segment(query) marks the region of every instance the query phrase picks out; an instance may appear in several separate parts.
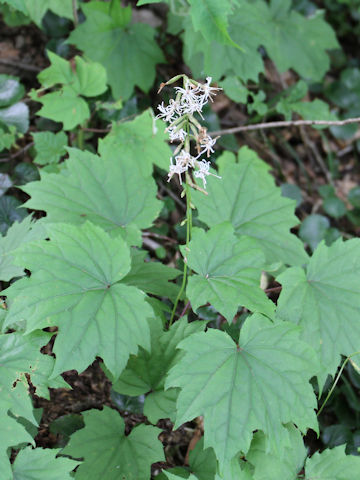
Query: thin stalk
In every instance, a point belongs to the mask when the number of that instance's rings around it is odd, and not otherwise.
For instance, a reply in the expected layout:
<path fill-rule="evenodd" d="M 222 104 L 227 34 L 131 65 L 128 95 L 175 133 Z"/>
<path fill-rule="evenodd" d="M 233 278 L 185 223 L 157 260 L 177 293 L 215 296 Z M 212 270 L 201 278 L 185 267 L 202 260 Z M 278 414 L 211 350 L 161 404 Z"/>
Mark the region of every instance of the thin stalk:
<path fill-rule="evenodd" d="M 325 399 L 321 407 L 317 413 L 318 417 L 321 413 L 332 394 L 338 382 L 345 367 L 348 362 L 352 357 L 357 355 L 360 354 L 360 351 L 357 351 L 348 356 L 344 361 L 342 366 L 333 384 L 333 385 Z"/>
<path fill-rule="evenodd" d="M 85 149 L 84 148 L 84 131 L 82 127 L 80 125 L 77 132 L 77 139 L 76 137 L 77 147 L 81 150 Z"/>
<path fill-rule="evenodd" d="M 188 182 L 188 178 L 186 178 L 185 194 L 186 196 L 186 247 L 185 249 L 187 252 L 189 243 L 190 243 L 192 227 L 192 220 L 191 197 L 191 189 Z M 178 304 L 182 296 L 186 286 L 187 276 L 188 267 L 186 258 L 184 258 L 184 264 L 182 284 L 181 285 L 180 290 L 176 298 L 174 305 L 169 323 L 169 329 L 172 324 L 174 319 Z"/>
<path fill-rule="evenodd" d="M 72 0 L 73 18 L 73 20 L 75 28 L 77 27 L 79 22 L 78 17 L 77 8 L 78 10 L 77 0 Z"/>

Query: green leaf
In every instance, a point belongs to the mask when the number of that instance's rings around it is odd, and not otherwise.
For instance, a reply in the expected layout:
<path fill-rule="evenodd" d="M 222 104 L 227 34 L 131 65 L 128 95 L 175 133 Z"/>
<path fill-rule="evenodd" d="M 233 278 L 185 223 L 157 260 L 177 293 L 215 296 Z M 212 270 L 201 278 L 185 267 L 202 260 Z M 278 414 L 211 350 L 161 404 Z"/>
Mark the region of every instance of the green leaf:
<path fill-rule="evenodd" d="M 60 158 L 66 154 L 65 148 L 68 142 L 66 134 L 62 131 L 55 133 L 48 131 L 42 132 L 33 133 L 34 143 L 35 144 L 36 156 L 34 160 L 35 163 L 41 165 L 52 164 L 56 164 L 60 159 Z"/>
<path fill-rule="evenodd" d="M 322 215 L 316 214 L 311 214 L 306 217 L 303 221 L 299 230 L 299 235 L 302 240 L 309 245 L 313 252 L 317 246 L 325 237 L 326 233 L 330 227 L 330 223 L 328 218 Z"/>
<path fill-rule="evenodd" d="M 112 16 L 110 2 L 104 6 L 103 2 L 94 1 L 89 4 L 83 4 L 82 9 L 86 17 L 85 21 L 72 32 L 68 41 L 74 44 L 85 53 L 87 57 L 102 64 L 106 69 L 110 86 L 115 99 L 119 98 L 128 99 L 136 85 L 146 92 L 150 89 L 155 79 L 155 64 L 165 61 L 163 55 L 154 38 L 155 30 L 147 24 L 139 23 L 124 26 L 124 22 L 120 15 Z"/>
<path fill-rule="evenodd" d="M 17 164 L 13 171 L 13 178 L 15 186 L 20 186 L 25 184 L 29 182 L 35 181 L 40 179 L 39 172 L 37 168 L 34 164 L 30 163 L 20 162 L 22 163 Z"/>
<path fill-rule="evenodd" d="M 54 348 L 56 359 L 55 367 L 52 378 L 66 370 L 75 369 L 82 371 L 95 359 L 96 355 L 101 356 L 114 377 L 118 377 L 125 366 L 130 354 L 137 352 L 139 345 L 149 349 L 149 329 L 146 319 L 152 316 L 152 309 L 145 301 L 145 294 L 136 288 L 118 283 L 130 269 L 130 255 L 128 247 L 120 237 L 110 238 L 102 229 L 88 222 L 81 226 L 55 224 L 47 226 L 47 231 L 51 241 L 40 241 L 25 245 L 16 253 L 16 261 L 30 270 L 32 274 L 30 278 L 21 279 L 2 293 L 8 295 L 10 307 L 4 326 L 26 321 L 26 332 L 58 324 L 59 329 Z"/>
<path fill-rule="evenodd" d="M 257 243 L 252 238 L 244 237 L 239 239 L 235 236 L 233 226 L 227 222 L 213 227 L 207 232 L 200 229 L 194 229 L 193 237 L 188 247 L 181 247 L 181 252 L 186 259 L 190 269 L 195 271 L 198 275 L 192 275 L 189 279 L 186 292 L 194 311 L 203 304 L 210 303 L 231 323 L 239 307 L 243 306 L 252 311 L 262 313 L 272 317 L 275 307 L 260 287 L 261 272 L 265 262 L 265 258 Z"/>
<path fill-rule="evenodd" d="M 169 282 L 169 280 L 173 280 L 181 274 L 179 270 L 166 266 L 159 262 L 153 261 L 143 261 L 148 253 L 134 248 L 131 251 L 132 262 L 131 260 L 131 270 L 124 278 L 122 282 L 136 287 L 147 293 L 163 297 L 165 296 L 174 301 L 179 291 L 179 286 L 174 283 Z"/>
<path fill-rule="evenodd" d="M 191 8 L 190 13 L 192 21 L 195 31 L 200 31 L 208 43 L 214 41 L 235 46 L 236 45 L 231 39 L 227 29 L 228 25 L 227 19 L 231 11 L 231 1 L 229 0 L 222 1 L 221 3 L 216 0 L 189 0 Z"/>
<path fill-rule="evenodd" d="M 6 126 L 14 126 L 18 132 L 22 133 L 26 133 L 29 127 L 29 110 L 27 105 L 22 102 L 18 102 L 6 108 L 0 109 L 0 124 L 2 123 Z"/>
<path fill-rule="evenodd" d="M 360 208 L 360 187 L 358 186 L 356 186 L 349 191 L 348 196 L 348 200 L 354 207 L 359 208 Z"/>
<path fill-rule="evenodd" d="M 357 480 L 360 475 L 360 457 L 345 454 L 345 445 L 330 449 L 326 449 L 321 453 L 317 452 L 310 458 L 306 461 L 305 470 L 305 480 Z"/>
<path fill-rule="evenodd" d="M 199 212 L 199 219 L 208 225 L 213 226 L 228 221 L 232 222 L 237 236 L 244 235 L 257 238 L 260 246 L 264 251 L 268 262 L 280 261 L 292 265 L 300 265 L 306 263 L 308 258 L 301 241 L 288 230 L 299 222 L 294 214 L 295 202 L 282 197 L 280 189 L 274 185 L 273 177 L 268 174 L 269 167 L 252 151 L 244 146 L 238 153 L 238 163 L 229 162 L 219 160 L 221 180 L 209 176 L 207 189 L 209 196 L 204 196 L 201 192 L 193 191 L 193 201 Z"/>
<path fill-rule="evenodd" d="M 161 202 L 156 199 L 156 186 L 154 180 L 150 177 L 144 177 L 132 159 L 115 157 L 109 153 L 101 158 L 88 152 L 83 152 L 76 149 L 69 149 L 69 158 L 59 173 L 51 173 L 41 172 L 41 181 L 28 184 L 21 188 L 32 197 L 26 204 L 29 208 L 46 210 L 48 222 L 69 222 L 81 225 L 86 219 L 100 226 L 113 236 L 120 234 L 128 238 L 130 244 L 139 244 L 140 229 L 150 227 L 153 221 L 158 215 L 161 209 Z"/>
<path fill-rule="evenodd" d="M 277 279 L 283 286 L 278 302 L 278 317 L 302 326 L 301 337 L 315 349 L 321 363 L 320 384 L 323 385 L 328 374 L 334 375 L 336 369 L 339 364 L 341 354 L 347 356 L 359 349 L 360 324 L 359 319 L 360 297 L 360 239 L 353 239 L 345 242 L 338 240 L 328 248 L 322 241 L 315 251 L 309 262 L 306 271 L 298 267 L 291 268 L 280 275 Z"/>
<path fill-rule="evenodd" d="M 64 17 L 71 19 L 73 18 L 72 4 L 72 0 L 62 0 L 60 3 L 59 0 L 0 0 L 0 3 L 5 3 L 29 17 L 40 27 L 43 17 L 47 11 L 49 9 L 58 15 Z"/>
<path fill-rule="evenodd" d="M 24 88 L 19 81 L 18 77 L 15 77 L 3 74 L 0 74 L 0 107 L 7 107 L 14 103 L 18 102 L 24 95 Z"/>
<path fill-rule="evenodd" d="M 33 449 L 29 447 L 19 452 L 12 466 L 14 478 L 18 480 L 65 480 L 73 478 L 70 473 L 80 462 L 68 458 L 60 457 L 56 457 L 60 450 L 61 449 L 45 449 L 39 448 Z"/>
<path fill-rule="evenodd" d="M 43 104 L 43 106 L 37 114 L 64 124 L 64 129 L 70 130 L 81 124 L 90 117 L 90 111 L 87 103 L 80 95 L 88 97 L 98 96 L 106 90 L 106 72 L 104 68 L 101 64 L 90 62 L 86 62 L 79 56 L 75 57 L 75 66 L 72 66 L 69 62 L 49 50 L 48 55 L 51 62 L 50 66 L 39 74 L 38 78 L 40 82 L 44 87 L 48 88 L 58 84 L 63 84 L 61 89 L 45 95 L 38 97 L 36 92 L 31 92 L 31 98 Z"/>
<path fill-rule="evenodd" d="M 261 431 L 255 432 L 250 449 L 245 459 L 255 467 L 253 480 L 295 480 L 299 471 L 303 468 L 304 463 L 307 453 L 300 431 L 294 426 L 290 424 L 286 426 L 289 433 L 290 441 L 290 446 L 285 449 L 282 456 L 277 456 L 270 452 L 268 448 L 268 439 Z"/>
<path fill-rule="evenodd" d="M 319 10 L 313 16 L 306 18 L 294 10 L 290 10 L 291 6 L 291 0 L 284 0 L 280 3 L 272 1 L 262 21 L 264 28 L 259 28 L 258 34 L 264 38 L 259 42 L 264 45 L 269 55 L 281 72 L 292 68 L 304 78 L 309 78 L 315 81 L 320 81 L 331 65 L 326 50 L 334 49 L 339 47 L 334 31 L 323 19 L 323 12 Z"/>
<path fill-rule="evenodd" d="M 0 232 L 4 235 L 8 230 L 11 225 L 16 221 L 21 222 L 28 214 L 26 209 L 21 207 L 23 205 L 17 198 L 7 195 L 0 197 Z"/>
<path fill-rule="evenodd" d="M 77 480 L 98 480 L 102 478 L 109 480 L 136 480 L 150 478 L 150 468 L 151 464 L 165 459 L 161 442 L 157 438 L 161 430 L 155 427 L 142 424 L 134 428 L 127 437 L 124 433 L 124 421 L 116 411 L 105 406 L 103 411 L 91 410 L 84 413 L 85 427 L 71 436 L 70 441 L 62 453 L 77 458 L 84 457 L 84 461 L 77 470 L 76 476 Z"/>
<path fill-rule="evenodd" d="M 337 120 L 337 116 L 330 112 L 329 104 L 319 99 L 316 99 L 310 102 L 296 102 L 291 105 L 292 110 L 296 112 L 302 116 L 306 120 L 317 120 L 332 121 Z M 314 126 L 314 128 L 319 129 L 327 128 L 325 126 Z"/>
<path fill-rule="evenodd" d="M 138 167 L 145 175 L 151 175 L 154 164 L 165 170 L 168 170 L 169 164 L 169 159 L 172 154 L 171 150 L 167 143 L 169 138 L 164 132 L 165 128 L 163 122 L 156 121 L 151 110 L 147 110 L 131 121 L 113 125 L 111 132 L 103 139 L 99 139 L 99 153 L 103 156 L 107 157 L 113 155 L 114 151 L 121 151 L 121 156 L 126 157 L 138 166 Z"/>
<path fill-rule="evenodd" d="M 209 448 L 204 449 L 204 442 L 202 437 L 196 444 L 193 450 L 190 450 L 189 455 L 189 465 L 191 472 L 195 475 L 198 480 L 214 480 L 217 468 L 217 464 L 216 457 L 214 453 L 213 449 Z"/>
<path fill-rule="evenodd" d="M 309 380 L 316 373 L 317 363 L 315 354 L 307 344 L 299 340 L 299 330 L 289 323 L 272 323 L 262 315 L 256 314 L 247 319 L 241 330 L 239 344 L 235 344 L 229 335 L 218 330 L 211 329 L 204 333 L 197 333 L 182 341 L 178 347 L 186 351 L 185 356 L 171 369 L 165 387 L 181 387 L 177 403 L 177 417 L 175 428 L 200 415 L 204 415 L 205 423 L 205 447 L 213 447 L 222 469 L 239 451 L 246 453 L 249 449 L 253 430 L 260 429 L 268 436 L 271 449 L 279 454 L 289 443 L 289 435 L 282 423 L 294 422 L 303 433 L 309 428 L 317 429 L 317 422 L 315 413 L 316 399 Z"/>
<path fill-rule="evenodd" d="M 47 235 L 43 228 L 32 221 L 32 217 L 30 215 L 20 222 L 14 222 L 7 232 L 6 237 L 0 237 L 0 280 L 5 281 L 10 281 L 12 278 L 22 276 L 24 273 L 24 269 L 14 264 L 14 250 L 26 243 L 43 238 Z"/>
<path fill-rule="evenodd" d="M 205 326 L 205 322 L 191 322 L 189 325 L 184 317 L 172 325 L 169 331 L 163 331 L 162 321 L 158 318 L 154 318 L 150 322 L 151 342 L 151 354 L 144 349 L 140 349 L 138 354 L 131 356 L 125 369 L 122 373 L 120 377 L 113 386 L 114 391 L 133 396 L 137 396 L 150 392 L 146 397 L 144 407 L 144 413 L 152 423 L 156 423 L 160 418 L 174 418 L 175 404 L 177 393 L 174 389 L 164 392 L 164 386 L 165 378 L 170 369 L 179 359 L 183 355 L 176 349 L 179 342 L 195 332 L 203 330 Z"/>

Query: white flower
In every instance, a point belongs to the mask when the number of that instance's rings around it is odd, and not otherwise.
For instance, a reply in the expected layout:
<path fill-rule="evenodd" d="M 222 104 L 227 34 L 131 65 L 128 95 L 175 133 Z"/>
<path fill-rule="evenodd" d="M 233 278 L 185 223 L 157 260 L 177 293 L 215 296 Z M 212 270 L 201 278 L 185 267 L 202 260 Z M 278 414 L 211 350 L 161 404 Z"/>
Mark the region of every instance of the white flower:
<path fill-rule="evenodd" d="M 176 161 L 176 164 L 174 165 L 171 156 L 170 160 L 170 164 L 168 178 L 168 182 L 169 182 L 174 174 L 177 174 L 179 177 L 180 185 L 182 185 L 182 181 L 181 174 L 185 172 L 187 169 L 180 163 Z"/>
<path fill-rule="evenodd" d="M 202 154 L 206 152 L 207 153 L 207 157 L 209 157 L 211 153 L 215 153 L 214 152 L 213 146 L 215 145 L 217 138 L 214 138 L 214 140 L 211 136 L 207 135 L 205 137 L 201 138 L 200 143 L 200 147 L 202 148 L 197 158 L 201 156 Z"/>
<path fill-rule="evenodd" d="M 217 91 L 222 90 L 222 88 L 212 87 L 211 88 L 210 84 L 212 80 L 212 77 L 207 77 L 206 79 L 206 83 L 201 85 L 200 87 L 203 94 L 202 99 L 203 97 L 203 104 L 207 102 L 209 98 L 212 102 L 214 102 L 213 101 L 212 97 L 215 96 Z"/>
<path fill-rule="evenodd" d="M 186 169 L 187 170 L 189 166 L 192 168 L 194 168 L 196 159 L 188 152 L 183 149 L 180 153 L 179 155 L 175 156 L 176 163 L 178 163 L 184 166 Z"/>
<path fill-rule="evenodd" d="M 203 181 L 203 185 L 205 189 L 206 187 L 207 182 L 206 177 L 209 175 L 214 176 L 220 179 L 221 177 L 210 172 L 209 173 L 210 165 L 210 161 L 202 160 L 197 162 L 197 167 L 198 165 L 199 170 L 194 170 L 194 176 L 197 178 L 201 178 Z"/>
<path fill-rule="evenodd" d="M 187 132 L 181 128 L 179 129 L 175 126 L 171 127 L 168 127 L 167 130 L 169 133 L 169 137 L 171 142 L 173 142 L 175 140 L 179 140 L 182 142 L 184 142 L 185 138 L 186 138 Z"/>
<path fill-rule="evenodd" d="M 157 107 L 160 112 L 161 113 L 156 116 L 156 118 L 161 118 L 166 122 L 172 122 L 177 114 L 179 114 L 181 108 L 178 102 L 172 99 L 170 99 L 169 105 L 165 106 L 163 101 L 158 107 Z"/>

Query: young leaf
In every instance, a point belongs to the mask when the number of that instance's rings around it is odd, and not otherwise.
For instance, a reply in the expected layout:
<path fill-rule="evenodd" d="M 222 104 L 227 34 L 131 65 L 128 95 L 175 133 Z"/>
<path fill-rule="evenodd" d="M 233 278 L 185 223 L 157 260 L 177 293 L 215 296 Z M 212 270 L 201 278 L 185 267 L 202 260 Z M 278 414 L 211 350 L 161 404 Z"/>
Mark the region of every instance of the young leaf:
<path fill-rule="evenodd" d="M 76 149 L 69 149 L 69 158 L 64 164 L 64 168 L 57 174 L 41 172 L 41 181 L 28 184 L 21 188 L 32 197 L 26 204 L 29 208 L 46 210 L 48 222 L 68 222 L 80 224 L 87 220 L 100 226 L 114 236 L 121 234 L 129 239 L 129 244 L 139 244 L 141 228 L 149 227 L 157 216 L 161 209 L 161 202 L 156 199 L 156 186 L 154 180 L 150 177 L 144 177 L 136 164 L 131 159 L 125 158 L 118 159 L 109 153 L 101 158 L 88 152 L 83 152 Z"/>
<path fill-rule="evenodd" d="M 69 444 L 65 448 L 62 453 L 77 458 L 84 457 L 84 461 L 77 470 L 76 476 L 77 480 L 98 480 L 102 478 L 109 480 L 134 480 L 150 478 L 150 467 L 152 463 L 165 460 L 161 442 L 157 438 L 161 430 L 155 427 L 142 424 L 134 428 L 127 437 L 124 433 L 124 421 L 118 413 L 108 407 L 104 407 L 103 411 L 91 410 L 84 413 L 85 427 L 71 436 Z"/>
<path fill-rule="evenodd" d="M 238 153 L 238 163 L 227 162 L 219 160 L 220 167 L 219 172 L 222 177 L 220 181 L 212 177 L 208 178 L 208 196 L 204 196 L 201 192 L 193 191 L 194 204 L 199 209 L 199 219 L 208 225 L 213 226 L 228 221 L 232 223 L 237 235 L 246 235 L 257 238 L 266 255 L 267 262 L 272 263 L 279 260 L 289 265 L 301 265 L 307 262 L 308 258 L 301 241 L 288 230 L 299 222 L 294 213 L 294 201 L 282 197 L 281 190 L 274 185 L 274 179 L 268 174 L 269 167 L 252 151 L 244 146 Z"/>
<path fill-rule="evenodd" d="M 204 442 L 202 437 L 197 443 L 194 449 L 190 451 L 189 456 L 189 467 L 191 472 L 200 480 L 214 480 L 217 468 L 217 464 L 216 457 L 214 453 L 213 449 L 209 448 L 204 449 Z"/>
<path fill-rule="evenodd" d="M 99 1 L 94 1 L 88 4 L 83 4 L 82 9 L 86 17 L 85 21 L 72 32 L 69 38 L 69 42 L 74 44 L 83 51 L 88 58 L 100 63 L 105 67 L 108 74 L 108 79 L 114 97 L 126 99 L 130 97 L 136 84 L 144 91 L 148 91 L 155 79 L 155 64 L 164 61 L 163 55 L 154 39 L 155 29 L 144 23 L 126 24 L 125 17 L 129 17 L 126 12 L 122 15 L 118 10 L 117 15 L 112 15 L 111 6 L 114 2 L 105 4 Z"/>
<path fill-rule="evenodd" d="M 146 397 L 144 407 L 144 413 L 152 423 L 156 423 L 160 418 L 173 418 L 175 410 L 175 403 L 177 396 L 177 390 L 174 389 L 164 392 L 164 386 L 165 378 L 171 367 L 178 361 L 182 354 L 177 348 L 180 341 L 194 333 L 203 330 L 205 326 L 205 322 L 192 322 L 189 325 L 185 317 L 173 324 L 169 331 L 163 331 L 161 319 L 155 318 L 149 322 L 151 335 L 151 353 L 140 348 L 138 355 L 132 355 L 125 369 L 118 380 L 112 387 L 116 391 L 128 395 L 137 396 L 150 392 Z"/>
<path fill-rule="evenodd" d="M 143 174 L 148 175 L 152 174 L 154 164 L 165 170 L 168 170 L 169 164 L 169 159 L 172 155 L 171 150 L 167 143 L 168 139 L 164 131 L 165 128 L 163 123 L 154 119 L 153 113 L 149 110 L 145 110 L 141 115 L 137 116 L 134 120 L 113 125 L 111 132 L 103 139 L 99 139 L 99 155 L 107 157 L 112 156 L 115 150 L 121 152 L 122 158 L 127 158 L 136 164 Z"/>
<path fill-rule="evenodd" d="M 45 238 L 46 234 L 45 229 L 41 226 L 40 222 L 38 223 L 32 222 L 32 216 L 30 215 L 23 219 L 21 223 L 14 222 L 7 232 L 6 236 L 0 238 L 0 279 L 4 281 L 10 281 L 12 278 L 22 276 L 24 273 L 24 269 L 14 264 L 14 250 L 15 250 L 22 245 L 29 242 L 40 239 Z"/>
<path fill-rule="evenodd" d="M 197 273 L 189 278 L 187 289 L 187 294 L 194 310 L 208 302 L 212 305 L 231 323 L 240 305 L 245 307 L 252 311 L 266 314 L 271 317 L 275 307 L 260 287 L 260 281 L 261 271 L 265 263 L 265 257 L 255 241 L 248 237 L 236 238 L 232 225 L 227 222 L 211 228 L 208 232 L 200 229 L 194 229 L 193 237 L 188 248 L 184 246 L 180 249 L 190 268 Z"/>
<path fill-rule="evenodd" d="M 197 333 L 182 341 L 178 347 L 185 350 L 185 356 L 170 370 L 165 387 L 181 387 L 177 403 L 177 418 L 175 427 L 200 415 L 205 415 L 205 447 L 213 447 L 222 469 L 239 451 L 247 452 L 250 446 L 253 430 L 260 429 L 268 436 L 271 449 L 278 453 L 289 444 L 289 435 L 282 423 L 294 422 L 303 433 L 309 428 L 317 429 L 317 422 L 315 413 L 316 399 L 309 380 L 316 373 L 317 363 L 315 354 L 307 344 L 299 340 L 299 330 L 289 323 L 272 323 L 262 315 L 256 314 L 247 319 L 240 333 L 239 345 L 235 344 L 229 335 L 224 332 L 211 329 L 204 333 Z"/>
<path fill-rule="evenodd" d="M 66 155 L 65 145 L 66 147 L 68 142 L 66 134 L 62 131 L 55 133 L 48 131 L 42 132 L 33 133 L 36 155 L 34 162 L 39 165 L 53 164 L 58 162 L 62 156 Z"/>
<path fill-rule="evenodd" d="M 29 447 L 25 449 L 20 450 L 12 466 L 14 478 L 18 480 L 69 480 L 74 477 L 69 473 L 81 462 L 67 458 L 61 457 L 56 457 L 60 450 L 61 449 L 52 449 L 34 448 Z"/>
<path fill-rule="evenodd" d="M 16 261 L 33 272 L 31 277 L 22 279 L 2 293 L 8 295 L 10 307 L 4 326 L 26 321 L 26 332 L 58 324 L 59 330 L 54 348 L 56 359 L 55 368 L 51 378 L 66 370 L 75 369 L 82 372 L 99 354 L 114 377 L 118 377 L 125 365 L 130 354 L 138 351 L 138 345 L 149 348 L 149 329 L 146 319 L 152 317 L 152 310 L 145 300 L 145 294 L 136 288 L 118 283 L 130 269 L 130 255 L 128 247 L 120 237 L 110 238 L 102 229 L 88 222 L 79 227 L 65 224 L 54 224 L 46 227 L 51 241 L 41 241 L 26 245 L 19 249 L 16 256 Z"/>
<path fill-rule="evenodd" d="M 307 459 L 305 466 L 305 480 L 327 480 L 331 478 L 331 480 L 357 480 L 360 475 L 360 457 L 345 454 L 345 444 L 331 449 L 325 449 L 322 453 L 316 452 L 311 458 Z"/>
<path fill-rule="evenodd" d="M 321 363 L 320 384 L 323 385 L 328 374 L 334 375 L 340 360 L 340 355 L 349 355 L 359 350 L 360 323 L 359 319 L 360 297 L 360 239 L 353 239 L 345 242 L 338 240 L 328 248 L 323 242 L 318 246 L 310 260 L 306 271 L 298 267 L 291 268 L 280 275 L 277 279 L 283 286 L 278 302 L 278 316 L 282 319 L 296 323 L 302 327 L 301 334 L 302 339 L 310 344 L 316 351 Z"/>

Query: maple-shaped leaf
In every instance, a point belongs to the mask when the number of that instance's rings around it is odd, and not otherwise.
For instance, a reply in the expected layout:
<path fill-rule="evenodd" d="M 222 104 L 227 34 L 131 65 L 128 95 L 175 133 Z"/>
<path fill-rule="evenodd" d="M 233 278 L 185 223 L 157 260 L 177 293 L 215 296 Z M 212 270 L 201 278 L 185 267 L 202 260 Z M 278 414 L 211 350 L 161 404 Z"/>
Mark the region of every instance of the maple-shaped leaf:
<path fill-rule="evenodd" d="M 63 457 L 57 457 L 57 455 L 61 449 L 52 449 L 34 448 L 29 447 L 25 449 L 20 450 L 12 466 L 13 478 L 19 480 L 70 480 L 74 477 L 69 473 L 81 462 Z"/>
<path fill-rule="evenodd" d="M 283 424 L 293 421 L 303 433 L 309 428 L 317 429 L 317 422 L 314 410 L 316 406 L 316 398 L 309 381 L 316 372 L 317 364 L 315 352 L 305 343 L 299 340 L 299 329 L 292 324 L 283 322 L 274 323 L 259 314 L 254 314 L 246 320 L 241 330 L 239 344 L 235 343 L 227 333 L 218 330 L 210 329 L 205 333 L 196 333 L 181 342 L 178 347 L 186 351 L 184 357 L 170 370 L 165 387 L 181 387 L 177 403 L 177 416 L 175 427 L 204 414 L 205 447 L 212 446 L 222 468 L 240 451 L 247 452 L 250 446 L 253 430 L 261 430 L 269 437 L 270 447 L 278 453 L 289 443 L 289 435 Z"/>
<path fill-rule="evenodd" d="M 282 196 L 280 188 L 275 186 L 273 177 L 268 173 L 269 167 L 256 154 L 247 147 L 243 147 L 238 153 L 238 163 L 226 156 L 219 160 L 220 167 L 219 172 L 222 178 L 218 179 L 210 176 L 207 185 L 208 196 L 204 196 L 201 192 L 194 191 L 192 195 L 193 201 L 199 212 L 199 219 L 208 225 L 213 226 L 227 221 L 231 221 L 237 235 L 245 235 L 259 239 L 259 244 L 266 254 L 266 258 L 269 263 L 280 261 L 292 265 L 301 265 L 307 262 L 308 258 L 301 241 L 294 235 L 289 230 L 299 222 L 294 214 L 295 202 Z"/>
<path fill-rule="evenodd" d="M 265 264 L 265 258 L 257 243 L 249 237 L 236 238 L 233 228 L 229 221 L 211 228 L 207 233 L 201 229 L 194 229 L 193 237 L 188 247 L 184 246 L 180 249 L 189 267 L 197 273 L 189 278 L 186 292 L 194 310 L 200 306 L 209 302 L 213 306 L 231 323 L 239 307 L 244 306 L 252 311 L 266 314 L 271 317 L 275 307 L 260 287 L 261 272 Z"/>
<path fill-rule="evenodd" d="M 163 169 L 168 170 L 169 164 L 169 160 L 172 154 L 171 150 L 168 144 L 168 137 L 165 133 L 165 124 L 159 120 L 155 120 L 152 111 L 148 110 L 137 116 L 134 120 L 117 124 L 113 124 L 111 132 L 102 139 L 99 140 L 99 154 L 106 157 L 113 155 L 114 151 L 121 151 L 122 158 L 127 158 L 136 164 L 143 174 L 151 175 L 153 170 L 153 163 Z"/>
<path fill-rule="evenodd" d="M 40 132 L 34 133 L 32 135 L 34 139 L 34 144 L 36 152 L 36 156 L 34 162 L 39 165 L 53 164 L 58 162 L 62 156 L 66 154 L 65 146 L 66 148 L 68 141 L 66 134 L 62 131 L 55 133 L 48 131 L 44 132 Z"/>
<path fill-rule="evenodd" d="M 360 477 L 360 459 L 358 456 L 350 455 L 346 455 L 345 450 L 346 445 L 341 445 L 331 449 L 324 449 L 321 453 L 317 452 L 310 458 L 306 460 L 305 469 L 305 480 L 358 480 Z"/>
<path fill-rule="evenodd" d="M 323 385 L 328 374 L 334 374 L 340 361 L 341 355 L 347 356 L 359 350 L 360 340 L 360 239 L 354 239 L 344 242 L 340 239 L 328 248 L 323 242 L 316 249 L 308 264 L 306 271 L 299 267 L 290 268 L 276 278 L 282 285 L 282 290 L 278 302 L 277 314 L 282 319 L 296 323 L 302 327 L 302 339 L 309 343 L 318 354 L 321 365 L 321 372 L 319 376 L 319 382 Z"/>
<path fill-rule="evenodd" d="M 71 435 L 69 443 L 61 453 L 77 458 L 84 458 L 84 462 L 79 467 L 76 474 L 77 480 L 98 480 L 102 478 L 108 480 L 137 480 L 150 478 L 150 468 L 152 463 L 165 460 L 162 444 L 157 437 L 162 431 L 158 428 L 143 424 L 136 427 L 126 437 L 124 432 L 125 424 L 119 413 L 105 406 L 103 411 L 93 410 L 83 413 L 85 423 L 85 427 Z"/>
<path fill-rule="evenodd" d="M 100 226 L 112 235 L 122 234 L 132 244 L 140 244 L 140 229 L 149 227 L 158 215 L 161 209 L 161 202 L 156 199 L 156 184 L 150 176 L 143 176 L 134 162 L 128 158 L 109 153 L 100 158 L 96 155 L 76 149 L 69 149 L 70 156 L 59 173 L 51 173 L 41 172 L 41 181 L 28 183 L 21 188 L 32 197 L 26 203 L 27 207 L 46 211 L 48 222 L 67 222 L 79 224 L 87 220 Z"/>
<path fill-rule="evenodd" d="M 41 226 L 40 222 L 38 223 L 32 222 L 32 216 L 30 215 L 23 219 L 21 223 L 17 222 L 14 222 L 7 232 L 6 236 L 0 238 L 0 279 L 4 281 L 9 281 L 13 278 L 22 276 L 24 273 L 24 268 L 14 264 L 13 255 L 14 250 L 23 244 L 39 239 L 45 238 L 46 234 L 45 229 Z"/>
<path fill-rule="evenodd" d="M 119 376 L 131 353 L 136 353 L 139 345 L 149 348 L 149 329 L 146 319 L 152 317 L 152 309 L 145 300 L 145 294 L 134 287 L 118 283 L 130 270 L 130 256 L 129 249 L 121 237 L 112 238 L 100 228 L 87 221 L 84 225 L 78 226 L 63 224 L 53 224 L 46 227 L 51 241 L 41 241 L 26 245 L 17 251 L 16 260 L 32 272 L 31 277 L 22 279 L 2 293 L 7 294 L 10 306 L 4 326 L 22 322 L 26 324 L 26 332 L 55 325 L 60 328 L 54 347 L 56 362 L 52 377 L 66 370 L 75 369 L 82 372 L 99 354 L 115 378 Z"/>
<path fill-rule="evenodd" d="M 171 389 L 164 392 L 164 385 L 166 376 L 172 366 L 176 364 L 183 353 L 176 349 L 179 342 L 195 332 L 199 332 L 205 328 L 205 323 L 194 321 L 189 324 L 186 318 L 183 318 L 173 324 L 168 331 L 164 331 L 162 323 L 159 318 L 154 318 L 149 322 L 151 335 L 151 352 L 148 352 L 141 347 L 137 355 L 131 355 L 128 363 L 117 382 L 113 383 L 113 389 L 120 393 L 132 396 L 138 396 L 150 392 L 146 397 L 144 405 L 144 413 L 152 423 L 156 423 L 160 418 L 173 418 L 175 413 L 175 403 L 178 393 L 177 389 Z"/>
<path fill-rule="evenodd" d="M 83 3 L 81 7 L 87 19 L 71 33 L 68 41 L 76 45 L 86 56 L 94 61 L 99 62 L 105 67 L 108 75 L 108 81 L 112 89 L 113 96 L 117 99 L 121 97 L 125 99 L 129 98 L 136 85 L 146 92 L 150 89 L 155 79 L 155 64 L 165 61 L 163 55 L 154 38 L 156 30 L 145 23 L 137 23 L 129 24 L 131 17 L 131 7 L 125 8 L 121 7 L 119 2 L 106 3 L 98 1 L 94 1 L 88 4 Z"/>

